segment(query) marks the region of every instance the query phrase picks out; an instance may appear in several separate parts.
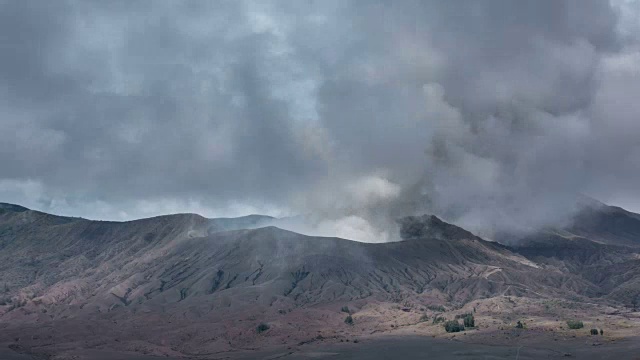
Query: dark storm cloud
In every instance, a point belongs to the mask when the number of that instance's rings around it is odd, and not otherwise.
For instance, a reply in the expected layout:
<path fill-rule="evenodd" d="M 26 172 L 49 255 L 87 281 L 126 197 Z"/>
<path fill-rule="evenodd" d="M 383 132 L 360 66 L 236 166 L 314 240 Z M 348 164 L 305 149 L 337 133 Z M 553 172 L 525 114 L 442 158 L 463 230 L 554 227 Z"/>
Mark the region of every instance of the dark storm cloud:
<path fill-rule="evenodd" d="M 9 2 L 3 6 L 3 38 L 2 75 L 7 95 L 4 119 L 3 177 L 7 179 L 31 179 L 41 182 L 47 189 L 44 198 L 64 197 L 72 200 L 113 202 L 170 197 L 198 198 L 215 205 L 215 201 L 271 201 L 300 186 L 323 167 L 313 159 L 306 157 L 292 131 L 290 114 L 285 103 L 273 97 L 268 79 L 268 62 L 279 60 L 270 58 L 272 34 L 250 31 L 244 15 L 234 3 L 222 3 L 215 7 L 193 3 L 156 5 L 135 3 L 60 3 L 49 10 L 31 2 Z"/>
<path fill-rule="evenodd" d="M 391 236 L 378 231 L 386 216 L 419 210 L 434 212 L 480 230 L 512 223 L 529 227 L 544 224 L 569 211 L 578 192 L 631 205 L 640 177 L 637 106 L 632 94 L 639 92 L 640 58 L 631 25 L 637 22 L 636 2 L 610 4 L 605 1 L 350 1 L 251 2 L 79 1 L 60 2 L 0 1 L 0 110 L 0 167 L 0 193 L 5 200 L 49 210 L 92 217 L 127 218 L 173 211 L 191 211 L 217 215 L 257 211 L 318 213 L 316 220 L 325 231 L 366 238 Z"/>

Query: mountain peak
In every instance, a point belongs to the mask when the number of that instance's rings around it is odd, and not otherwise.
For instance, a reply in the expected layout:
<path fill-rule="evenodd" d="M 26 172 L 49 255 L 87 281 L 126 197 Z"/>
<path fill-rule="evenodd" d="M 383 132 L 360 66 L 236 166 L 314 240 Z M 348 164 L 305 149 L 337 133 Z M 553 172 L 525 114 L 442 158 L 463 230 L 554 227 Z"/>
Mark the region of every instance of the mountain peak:
<path fill-rule="evenodd" d="M 442 237 L 455 240 L 476 238 L 478 237 L 466 230 L 455 225 L 445 222 L 436 216 L 434 215 L 425 215 L 419 216 L 411 216 L 405 217 L 399 220 L 400 228 L 400 237 L 405 240 L 414 238 L 431 237 L 442 238 Z"/>
<path fill-rule="evenodd" d="M 22 212 L 23 212 L 31 210 L 27 208 L 19 205 L 7 203 L 4 203 L 0 202 L 0 211 Z"/>

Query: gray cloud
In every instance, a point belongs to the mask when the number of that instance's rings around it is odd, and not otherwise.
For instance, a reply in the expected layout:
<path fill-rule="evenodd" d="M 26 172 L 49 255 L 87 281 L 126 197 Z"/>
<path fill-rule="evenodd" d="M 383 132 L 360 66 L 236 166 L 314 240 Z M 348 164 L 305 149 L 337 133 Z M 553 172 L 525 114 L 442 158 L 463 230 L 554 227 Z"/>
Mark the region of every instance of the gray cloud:
<path fill-rule="evenodd" d="M 478 230 L 546 224 L 572 209 L 575 194 L 584 193 L 640 210 L 636 183 L 640 183 L 639 109 L 634 97 L 640 89 L 640 54 L 636 35 L 639 3 L 631 1 L 510 1 L 462 2 L 422 1 L 325 1 L 277 2 L 61 1 L 44 4 L 36 1 L 0 1 L 0 169 L 0 197 L 47 211 L 98 218 L 122 219 L 188 210 L 214 216 L 261 212 L 274 214 L 313 213 L 312 222 L 328 232 L 377 240 L 389 238 L 390 217 L 414 211 L 431 211 Z"/>

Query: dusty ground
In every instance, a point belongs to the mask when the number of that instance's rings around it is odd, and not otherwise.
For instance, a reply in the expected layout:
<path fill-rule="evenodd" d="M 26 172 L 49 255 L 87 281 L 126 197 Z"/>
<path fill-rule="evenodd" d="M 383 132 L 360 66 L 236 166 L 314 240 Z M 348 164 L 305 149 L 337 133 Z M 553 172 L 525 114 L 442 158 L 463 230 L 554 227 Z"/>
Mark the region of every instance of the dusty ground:
<path fill-rule="evenodd" d="M 20 357 L 19 353 L 45 358 L 72 360 L 95 359 L 150 360 L 159 357 L 167 359 L 239 359 L 272 358 L 391 359 L 396 358 L 459 359 L 513 359 L 517 353 L 520 359 L 551 358 L 572 354 L 578 358 L 599 359 L 617 353 L 617 359 L 633 359 L 635 354 L 640 354 L 640 314 L 627 309 L 566 301 L 501 296 L 471 302 L 459 308 L 448 305 L 444 310 L 435 305 L 417 305 L 408 300 L 398 303 L 360 301 L 348 304 L 334 304 L 261 314 L 261 309 L 229 314 L 230 318 L 214 322 L 184 322 L 175 316 L 164 327 L 150 320 L 143 327 L 122 319 L 109 322 L 96 322 L 76 327 L 77 319 L 63 324 L 43 324 L 28 328 L 6 328 L 2 330 L 2 359 L 21 360 L 30 357 Z M 441 323 L 434 323 L 433 319 L 439 317 L 450 319 L 464 313 L 474 313 L 476 327 L 459 333 L 446 333 Z M 576 330 L 567 329 L 566 321 L 571 319 L 584 321 L 584 328 Z M 353 326 L 343 322 L 348 314 L 342 311 L 341 306 L 348 306 L 353 318 Z M 263 321 L 271 327 L 258 335 L 254 326 Z M 603 329 L 604 335 L 593 336 L 588 333 L 591 328 Z M 515 329 L 518 320 L 526 324 L 524 329 Z M 14 336 L 28 332 L 30 336 Z"/>
<path fill-rule="evenodd" d="M 549 344 L 546 338 L 541 338 L 534 342 L 515 342 L 510 345 L 498 345 L 478 344 L 469 342 L 417 336 L 379 336 L 364 339 L 356 344 L 344 344 L 318 345 L 310 346 L 305 349 L 297 349 L 279 353 L 265 353 L 248 355 L 243 359 L 274 359 L 278 358 L 291 360 L 314 359 L 329 359 L 333 360 L 346 359 L 361 360 L 370 359 L 378 360 L 389 359 L 517 359 L 523 360 L 532 359 L 558 359 L 562 358 L 593 359 L 639 359 L 640 345 L 639 339 L 629 339 L 596 347 L 582 341 L 573 339 Z"/>
<path fill-rule="evenodd" d="M 640 338 L 631 338 L 614 342 L 608 342 L 594 347 L 591 342 L 583 339 L 573 339 L 550 343 L 548 336 L 543 336 L 533 341 L 515 341 L 509 345 L 500 345 L 480 344 L 472 342 L 420 336 L 384 336 L 362 337 L 358 343 L 320 343 L 304 346 L 285 347 L 249 352 L 237 352 L 214 355 L 208 359 L 283 359 L 292 360 L 315 359 L 327 359 L 331 360 L 348 359 L 358 360 L 409 359 L 516 359 L 524 360 L 533 359 L 550 359 L 573 358 L 590 360 L 603 359 L 640 359 Z M 177 360 L 183 358 L 160 357 L 105 350 L 78 350 L 75 359 L 112 360 Z M 9 350 L 0 349 L 0 358 L 4 360 L 21 360 L 34 359 L 30 356 L 18 354 Z"/>

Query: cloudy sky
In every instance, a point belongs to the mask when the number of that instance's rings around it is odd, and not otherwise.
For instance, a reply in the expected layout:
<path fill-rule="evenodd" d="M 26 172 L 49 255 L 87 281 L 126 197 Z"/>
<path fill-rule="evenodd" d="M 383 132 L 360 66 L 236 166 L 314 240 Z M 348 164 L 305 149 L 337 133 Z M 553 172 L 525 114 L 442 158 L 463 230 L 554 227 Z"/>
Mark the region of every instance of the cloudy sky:
<path fill-rule="evenodd" d="M 569 209 L 577 193 L 640 212 L 640 23 L 640 4 L 637 0 L 423 1 L 354 0 L 248 1 L 80 1 L 0 0 L 0 200 L 59 214 L 121 220 L 175 212 L 194 212 L 213 217 L 263 213 L 280 216 L 309 212 L 346 220 L 339 226 L 363 226 L 378 208 L 395 214 L 399 208 L 435 212 L 466 225 L 479 227 L 517 221 L 544 223 Z"/>

